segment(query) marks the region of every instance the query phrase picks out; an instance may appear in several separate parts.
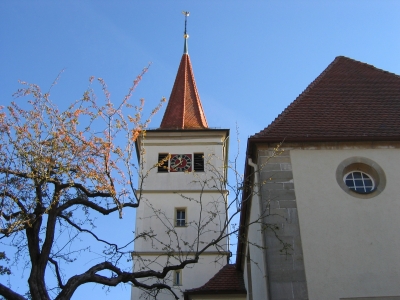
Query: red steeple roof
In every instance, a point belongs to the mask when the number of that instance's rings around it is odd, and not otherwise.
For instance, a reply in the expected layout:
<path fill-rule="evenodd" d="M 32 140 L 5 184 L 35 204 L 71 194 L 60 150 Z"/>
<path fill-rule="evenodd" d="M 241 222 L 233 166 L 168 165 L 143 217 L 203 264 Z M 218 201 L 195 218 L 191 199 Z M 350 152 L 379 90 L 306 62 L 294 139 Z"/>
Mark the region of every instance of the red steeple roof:
<path fill-rule="evenodd" d="M 170 97 L 169 101 L 160 126 L 160 129 L 201 129 L 208 128 L 208 126 L 196 86 L 189 55 L 184 53 L 181 60 L 173 88 Z"/>
<path fill-rule="evenodd" d="M 289 142 L 294 141 L 331 141 L 354 140 L 377 140 L 400 139 L 400 76 L 382 70 L 375 67 L 343 56 L 338 56 L 319 77 L 265 129 L 250 137 L 251 141 Z"/>

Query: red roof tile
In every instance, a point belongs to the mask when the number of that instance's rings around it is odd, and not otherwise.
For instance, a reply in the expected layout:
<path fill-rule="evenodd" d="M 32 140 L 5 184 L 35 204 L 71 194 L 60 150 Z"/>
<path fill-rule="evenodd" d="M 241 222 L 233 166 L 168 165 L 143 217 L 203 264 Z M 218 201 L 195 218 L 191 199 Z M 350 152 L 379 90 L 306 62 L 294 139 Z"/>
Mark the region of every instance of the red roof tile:
<path fill-rule="evenodd" d="M 205 284 L 201 287 L 188 290 L 185 291 L 185 295 L 192 294 L 207 294 L 211 293 L 220 294 L 245 294 L 247 293 L 245 288 L 243 276 L 242 272 L 238 270 L 234 264 L 229 264 L 225 266 L 213 277 Z"/>
<path fill-rule="evenodd" d="M 345 57 L 339 56 L 315 79 L 297 99 L 293 102 L 265 129 L 250 137 L 250 140 L 277 141 L 314 141 L 345 140 L 377 140 L 400 139 L 400 76 L 379 69 L 373 66 Z"/>
<path fill-rule="evenodd" d="M 163 119 L 160 126 L 160 129 L 201 129 L 208 128 L 207 123 L 196 86 L 191 64 L 190 59 L 188 54 L 183 54 L 172 91 L 170 97 Z"/>

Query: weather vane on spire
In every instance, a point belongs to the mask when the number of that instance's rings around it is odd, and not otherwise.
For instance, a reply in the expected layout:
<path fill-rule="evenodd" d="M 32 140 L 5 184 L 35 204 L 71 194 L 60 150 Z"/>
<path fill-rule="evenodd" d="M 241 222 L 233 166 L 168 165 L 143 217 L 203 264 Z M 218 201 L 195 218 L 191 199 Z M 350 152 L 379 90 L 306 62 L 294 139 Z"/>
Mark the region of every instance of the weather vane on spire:
<path fill-rule="evenodd" d="M 185 22 L 184 39 L 185 39 L 184 44 L 184 54 L 188 54 L 188 49 L 187 40 L 189 37 L 189 35 L 187 33 L 187 17 L 189 16 L 190 12 L 186 11 L 182 11 L 182 14 L 186 15 L 185 16 Z"/>
<path fill-rule="evenodd" d="M 184 37 L 185 39 L 189 37 L 189 35 L 187 33 L 187 18 L 190 14 L 190 12 L 186 11 L 182 11 L 182 14 L 186 15 L 185 16 L 185 26 Z"/>

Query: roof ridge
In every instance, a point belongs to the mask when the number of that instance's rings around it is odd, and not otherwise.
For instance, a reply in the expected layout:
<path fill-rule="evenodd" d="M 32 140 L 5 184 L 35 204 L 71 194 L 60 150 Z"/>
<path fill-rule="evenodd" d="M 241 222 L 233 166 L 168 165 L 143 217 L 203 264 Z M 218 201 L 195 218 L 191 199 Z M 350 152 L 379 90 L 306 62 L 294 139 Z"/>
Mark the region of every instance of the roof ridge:
<path fill-rule="evenodd" d="M 383 73 L 396 76 L 400 78 L 400 75 L 397 74 L 383 69 L 377 67 L 371 64 L 366 63 L 361 61 L 356 60 L 352 58 L 341 55 L 335 58 L 335 60 L 339 58 L 341 58 L 346 59 L 364 66 L 372 68 L 377 71 L 383 72 Z M 332 61 L 331 65 L 333 63 Z"/>
<path fill-rule="evenodd" d="M 260 134 L 265 135 L 270 131 L 272 131 L 277 124 L 293 109 L 297 106 L 297 105 L 312 88 L 319 83 L 332 68 L 335 65 L 342 60 L 347 60 L 364 66 L 386 74 L 393 75 L 400 78 L 400 75 L 378 68 L 373 65 L 366 63 L 344 56 L 340 55 L 340 56 L 335 57 L 334 61 L 331 62 L 318 77 L 311 82 L 296 98 L 296 99 L 287 106 L 268 126 L 251 136 L 249 137 L 252 138 Z"/>
<path fill-rule="evenodd" d="M 186 99 L 188 84 L 187 80 L 184 80 L 183 85 L 183 101 L 182 106 L 183 110 L 182 123 L 182 128 L 185 128 L 185 117 L 186 103 L 185 99 Z M 183 70 L 184 78 L 187 79 L 188 77 L 188 72 L 186 64 L 185 63 L 184 72 Z M 189 58 L 189 54 L 188 53 L 184 53 L 183 56 L 185 56 L 188 58 Z M 197 94 L 196 85 L 194 85 L 196 95 Z M 171 90 L 171 94 L 170 99 L 172 96 L 172 92 Z M 175 83 L 173 87 L 174 89 L 175 87 Z M 187 41 L 187 39 L 184 40 Z M 178 72 L 179 74 L 179 71 Z"/>
<path fill-rule="evenodd" d="M 320 75 L 307 86 L 305 90 L 276 117 L 267 127 L 249 137 L 255 140 L 284 141 L 350 139 L 354 140 L 369 139 L 400 138 L 400 121 L 397 117 L 397 113 L 400 109 L 400 76 L 394 73 L 383 70 L 371 65 L 343 56 L 337 56 Z"/>
<path fill-rule="evenodd" d="M 203 127 L 204 128 L 208 128 L 207 119 L 206 121 L 205 115 L 200 98 L 195 80 L 194 75 L 193 69 L 191 65 L 191 60 L 190 62 L 189 54 L 186 54 L 188 58 L 188 68 L 184 71 L 190 73 L 190 75 L 192 79 L 191 81 L 185 81 L 185 85 L 189 85 L 189 83 L 192 83 L 193 85 L 194 92 L 196 96 L 194 100 L 196 101 L 197 107 L 199 111 L 199 115 L 196 117 L 200 118 L 199 122 Z M 187 117 L 186 113 L 185 115 L 184 124 L 185 127 L 185 121 Z M 186 89 L 185 87 L 185 92 L 187 92 Z M 185 101 L 185 105 L 187 104 Z"/>

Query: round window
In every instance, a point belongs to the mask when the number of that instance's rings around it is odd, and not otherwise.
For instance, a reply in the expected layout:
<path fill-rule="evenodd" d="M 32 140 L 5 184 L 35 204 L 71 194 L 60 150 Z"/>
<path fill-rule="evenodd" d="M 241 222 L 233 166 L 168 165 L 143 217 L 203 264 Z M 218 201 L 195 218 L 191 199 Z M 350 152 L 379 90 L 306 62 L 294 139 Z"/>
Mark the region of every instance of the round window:
<path fill-rule="evenodd" d="M 351 190 L 355 192 L 363 194 L 365 193 L 369 193 L 373 191 L 375 187 L 375 185 L 374 181 L 372 177 L 366 173 L 359 171 L 353 171 L 351 172 L 346 174 L 343 179 L 347 187 Z"/>
<path fill-rule="evenodd" d="M 374 197 L 380 194 L 384 189 L 386 185 L 386 177 L 382 168 L 375 162 L 367 158 L 361 157 L 351 157 L 340 163 L 336 171 L 336 178 L 337 182 L 344 192 L 352 196 L 365 199 Z"/>

